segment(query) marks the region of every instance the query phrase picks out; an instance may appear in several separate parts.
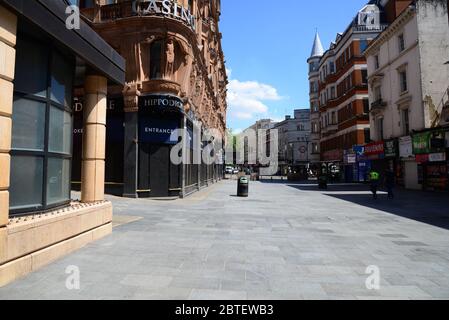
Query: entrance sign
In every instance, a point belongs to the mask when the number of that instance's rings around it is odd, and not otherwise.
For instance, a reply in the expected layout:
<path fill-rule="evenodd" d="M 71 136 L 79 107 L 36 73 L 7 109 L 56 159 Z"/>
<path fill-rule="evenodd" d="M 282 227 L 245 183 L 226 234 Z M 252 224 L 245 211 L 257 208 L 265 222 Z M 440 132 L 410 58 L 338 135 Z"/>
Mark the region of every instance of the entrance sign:
<path fill-rule="evenodd" d="M 173 119 L 164 119 L 144 116 L 139 119 L 139 133 L 140 141 L 146 143 L 173 144 L 178 144 L 178 137 L 177 130 L 179 127 L 179 120 Z"/>
<path fill-rule="evenodd" d="M 134 14 L 142 16 L 155 15 L 161 15 L 172 18 L 181 20 L 190 26 L 195 31 L 195 17 L 191 14 L 190 10 L 178 3 L 170 0 L 134 0 L 132 3 L 132 10 Z"/>

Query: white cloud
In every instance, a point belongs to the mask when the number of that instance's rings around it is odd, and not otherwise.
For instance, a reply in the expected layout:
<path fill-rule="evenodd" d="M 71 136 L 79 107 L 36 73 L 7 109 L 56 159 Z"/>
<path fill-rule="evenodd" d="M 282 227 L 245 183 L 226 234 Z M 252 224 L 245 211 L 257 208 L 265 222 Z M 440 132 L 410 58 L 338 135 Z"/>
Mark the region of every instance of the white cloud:
<path fill-rule="evenodd" d="M 269 111 L 269 107 L 263 102 L 270 101 L 277 101 L 283 98 L 278 94 L 277 89 L 267 84 L 260 83 L 256 81 L 250 81 L 242 82 L 235 79 L 229 80 L 228 89 L 228 100 L 229 112 L 231 116 L 239 120 L 249 120 L 254 119 L 259 116 L 266 116 Z M 232 72 L 229 68 L 227 72 L 230 76 Z"/>
<path fill-rule="evenodd" d="M 226 68 L 225 71 L 226 69 L 226 73 L 229 79 L 230 78 L 231 78 L 232 73 L 232 69 L 230 69 Z"/>

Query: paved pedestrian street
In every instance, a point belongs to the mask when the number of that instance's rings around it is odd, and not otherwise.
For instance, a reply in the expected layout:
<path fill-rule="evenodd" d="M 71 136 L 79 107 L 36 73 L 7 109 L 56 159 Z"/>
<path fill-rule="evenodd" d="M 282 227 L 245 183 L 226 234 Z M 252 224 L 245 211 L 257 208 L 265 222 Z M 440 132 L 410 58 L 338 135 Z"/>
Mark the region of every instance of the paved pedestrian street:
<path fill-rule="evenodd" d="M 110 197 L 114 205 L 114 233 L 28 276 L 0 289 L 0 299 L 440 299 L 449 298 L 449 197 L 445 194 L 405 191 L 399 191 L 395 200 L 388 200 L 385 194 L 381 194 L 378 201 L 372 200 L 367 187 L 360 185 L 334 185 L 320 192 L 314 184 L 291 184 L 286 181 L 250 183 L 250 198 L 236 198 L 236 181 L 225 180 L 186 199 L 171 201 L 138 200 Z M 80 289 L 69 290 L 66 285 L 74 267 L 80 269 Z M 379 288 L 375 286 L 379 274 Z"/>

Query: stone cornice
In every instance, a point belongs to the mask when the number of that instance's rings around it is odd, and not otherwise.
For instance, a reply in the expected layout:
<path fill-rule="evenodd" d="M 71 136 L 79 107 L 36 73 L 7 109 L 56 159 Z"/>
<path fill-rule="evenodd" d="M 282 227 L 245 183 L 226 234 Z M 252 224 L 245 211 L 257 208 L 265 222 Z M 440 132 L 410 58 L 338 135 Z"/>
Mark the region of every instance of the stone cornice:
<path fill-rule="evenodd" d="M 372 42 L 365 51 L 364 55 L 367 57 L 374 54 L 383 44 L 389 40 L 392 36 L 415 16 L 416 8 L 410 5 L 399 17 L 398 16 L 394 22 L 375 39 Z"/>

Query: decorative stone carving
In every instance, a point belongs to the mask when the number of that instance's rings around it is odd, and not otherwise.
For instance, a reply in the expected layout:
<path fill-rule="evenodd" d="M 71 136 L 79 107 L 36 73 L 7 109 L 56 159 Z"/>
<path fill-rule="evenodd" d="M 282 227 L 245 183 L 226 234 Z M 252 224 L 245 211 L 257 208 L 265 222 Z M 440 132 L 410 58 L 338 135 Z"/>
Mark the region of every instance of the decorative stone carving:
<path fill-rule="evenodd" d="M 137 83 L 134 82 L 125 84 L 123 91 L 124 105 L 124 111 L 127 112 L 137 112 L 138 110 L 138 99 L 140 95 L 140 92 Z"/>
<path fill-rule="evenodd" d="M 181 95 L 181 88 L 180 84 L 177 83 L 169 80 L 151 80 L 142 83 L 142 92 L 146 92 L 170 93 L 179 96 Z"/>
<path fill-rule="evenodd" d="M 174 72 L 175 52 L 175 48 L 173 39 L 169 38 L 166 43 L 165 58 L 165 72 L 164 70 L 165 79 L 172 79 L 173 74 Z"/>

